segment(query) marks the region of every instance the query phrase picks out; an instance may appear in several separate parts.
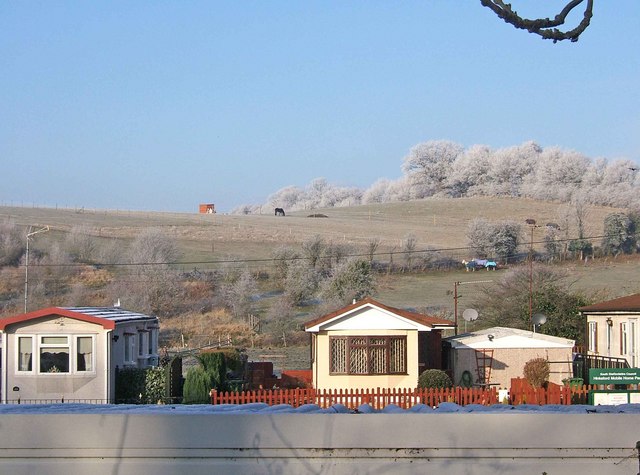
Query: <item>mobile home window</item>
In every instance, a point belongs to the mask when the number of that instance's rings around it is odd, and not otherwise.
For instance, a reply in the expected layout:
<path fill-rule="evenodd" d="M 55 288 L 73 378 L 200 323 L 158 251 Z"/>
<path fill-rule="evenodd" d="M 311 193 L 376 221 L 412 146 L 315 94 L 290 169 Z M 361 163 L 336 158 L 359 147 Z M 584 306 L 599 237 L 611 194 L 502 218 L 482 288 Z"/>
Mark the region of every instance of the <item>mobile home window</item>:
<path fill-rule="evenodd" d="M 33 372 L 33 337 L 29 336 L 22 336 L 18 338 L 18 371 L 25 372 Z"/>
<path fill-rule="evenodd" d="M 94 372 L 94 340 L 92 336 L 78 336 L 76 339 L 76 372 Z"/>
<path fill-rule="evenodd" d="M 148 354 L 151 355 L 155 355 L 157 352 L 156 346 L 157 344 L 158 329 L 151 329 L 148 334 Z"/>
<path fill-rule="evenodd" d="M 138 334 L 138 352 L 139 356 L 142 356 L 144 353 L 144 333 L 140 332 Z"/>
<path fill-rule="evenodd" d="M 125 356 L 124 354 L 125 363 L 134 363 L 135 347 L 135 335 L 131 334 L 124 334 L 124 350 Z"/>
<path fill-rule="evenodd" d="M 620 352 L 621 356 L 625 356 L 627 353 L 627 323 L 625 322 L 621 322 L 620 325 Z"/>
<path fill-rule="evenodd" d="M 597 322 L 588 322 L 589 334 L 589 338 L 588 345 L 589 351 L 596 352 L 597 352 Z"/>
<path fill-rule="evenodd" d="M 407 353 L 406 336 L 351 336 L 347 337 L 330 337 L 330 373 L 335 374 L 368 375 L 401 374 L 406 374 L 407 368 Z"/>
<path fill-rule="evenodd" d="M 40 336 L 39 355 L 40 360 L 39 367 L 40 373 L 68 373 L 70 369 L 69 358 L 70 354 L 69 341 L 69 336 Z"/>

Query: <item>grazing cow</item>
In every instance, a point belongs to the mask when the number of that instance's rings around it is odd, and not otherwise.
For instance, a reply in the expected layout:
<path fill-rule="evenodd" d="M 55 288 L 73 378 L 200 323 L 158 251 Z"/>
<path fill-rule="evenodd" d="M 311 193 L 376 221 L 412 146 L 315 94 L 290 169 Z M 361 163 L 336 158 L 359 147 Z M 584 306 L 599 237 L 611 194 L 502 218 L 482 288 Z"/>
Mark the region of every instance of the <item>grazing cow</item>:
<path fill-rule="evenodd" d="M 285 212 L 283 208 L 275 208 L 275 216 L 285 216 Z"/>

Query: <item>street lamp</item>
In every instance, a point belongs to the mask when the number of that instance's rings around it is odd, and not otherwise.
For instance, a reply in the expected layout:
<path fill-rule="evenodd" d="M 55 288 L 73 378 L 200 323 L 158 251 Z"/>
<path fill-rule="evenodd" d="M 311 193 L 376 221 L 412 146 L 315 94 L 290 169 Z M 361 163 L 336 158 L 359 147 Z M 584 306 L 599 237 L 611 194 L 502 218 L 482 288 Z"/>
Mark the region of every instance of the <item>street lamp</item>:
<path fill-rule="evenodd" d="M 29 253 L 29 241 L 30 237 L 36 234 L 45 232 L 49 231 L 49 226 L 46 226 L 35 231 L 32 231 L 32 226 L 30 226 L 28 231 L 26 235 L 26 245 L 25 268 L 25 280 L 24 303 L 24 313 L 27 313 L 28 289 L 28 275 Z"/>

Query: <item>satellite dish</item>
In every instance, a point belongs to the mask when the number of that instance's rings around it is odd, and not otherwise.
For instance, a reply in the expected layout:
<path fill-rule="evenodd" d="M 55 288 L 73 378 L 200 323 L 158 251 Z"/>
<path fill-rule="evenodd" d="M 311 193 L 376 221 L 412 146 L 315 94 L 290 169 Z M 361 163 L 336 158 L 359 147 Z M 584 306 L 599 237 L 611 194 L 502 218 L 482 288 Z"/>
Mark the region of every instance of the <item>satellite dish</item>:
<path fill-rule="evenodd" d="M 539 313 L 532 315 L 532 321 L 534 325 L 541 325 L 545 323 L 547 319 L 546 315 Z"/>
<path fill-rule="evenodd" d="M 474 321 L 478 318 L 478 314 L 477 310 L 473 309 L 474 308 L 464 309 L 462 316 L 465 321 Z"/>

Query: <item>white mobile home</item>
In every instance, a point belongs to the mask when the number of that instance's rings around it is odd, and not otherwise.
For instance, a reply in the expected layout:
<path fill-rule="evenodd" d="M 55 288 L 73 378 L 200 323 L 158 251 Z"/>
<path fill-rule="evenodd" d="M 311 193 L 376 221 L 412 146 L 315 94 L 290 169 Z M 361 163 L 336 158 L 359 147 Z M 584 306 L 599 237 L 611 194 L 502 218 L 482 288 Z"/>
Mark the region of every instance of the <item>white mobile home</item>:
<path fill-rule="evenodd" d="M 113 402 L 115 394 L 115 374 L 118 368 L 136 367 L 143 368 L 158 365 L 158 334 L 159 326 L 157 317 L 129 311 L 116 307 L 52 307 L 0 320 L 0 333 L 2 344 L 1 390 L 3 403 L 20 400 L 24 402 L 59 401 Z"/>

